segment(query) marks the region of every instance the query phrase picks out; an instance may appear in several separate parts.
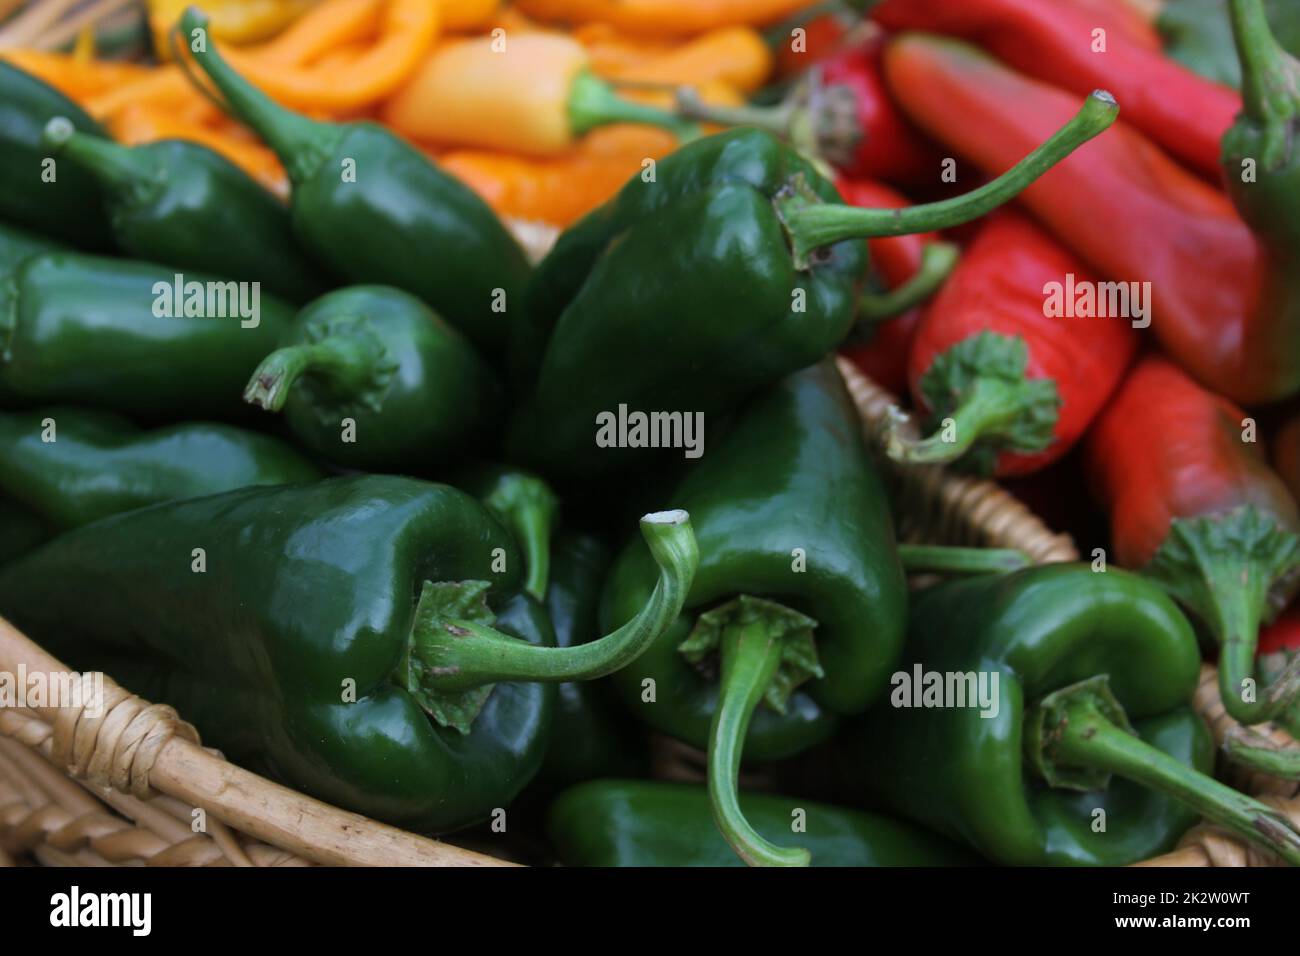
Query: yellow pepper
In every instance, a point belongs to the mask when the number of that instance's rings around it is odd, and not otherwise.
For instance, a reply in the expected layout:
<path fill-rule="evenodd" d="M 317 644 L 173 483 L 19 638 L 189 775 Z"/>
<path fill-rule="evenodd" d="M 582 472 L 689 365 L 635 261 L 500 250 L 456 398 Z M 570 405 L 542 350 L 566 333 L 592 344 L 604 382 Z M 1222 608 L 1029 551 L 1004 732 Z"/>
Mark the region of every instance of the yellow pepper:
<path fill-rule="evenodd" d="M 820 0 L 513 0 L 524 14 L 541 21 L 573 25 L 591 23 L 607 23 L 627 33 L 646 36 L 679 36 L 699 33 L 728 26 L 761 26 L 785 19 L 802 9 L 813 5 Z"/>
<path fill-rule="evenodd" d="M 580 43 L 567 36 L 547 31 L 497 37 L 479 37 L 455 40 L 438 47 L 403 88 L 384 106 L 383 120 L 410 137 L 431 142 L 554 156 L 571 148 L 582 134 L 597 126 L 615 122 L 650 123 L 682 132 L 689 126 L 668 111 L 647 106 L 619 96 L 590 70 L 588 54 Z"/>

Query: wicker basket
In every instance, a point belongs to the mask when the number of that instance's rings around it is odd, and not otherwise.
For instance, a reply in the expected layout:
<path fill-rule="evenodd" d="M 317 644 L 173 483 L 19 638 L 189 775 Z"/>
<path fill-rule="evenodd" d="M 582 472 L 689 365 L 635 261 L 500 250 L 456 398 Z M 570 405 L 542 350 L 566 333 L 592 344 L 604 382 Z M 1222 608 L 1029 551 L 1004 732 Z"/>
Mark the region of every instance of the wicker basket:
<path fill-rule="evenodd" d="M 104 678 L 104 714 L 94 718 L 72 708 L 0 709 L 0 866 L 27 855 L 46 865 L 225 865 L 248 866 L 353 865 L 508 866 L 500 860 L 406 832 L 317 801 L 237 767 L 199 743 L 197 732 L 169 707 L 149 704 Z M 1023 505 L 994 483 L 929 468 L 890 470 L 904 518 L 899 531 L 907 540 L 1019 548 L 1039 563 L 1077 559 L 1070 537 L 1053 533 Z M 1251 865 L 1267 861 L 1214 830 L 1189 833 L 1187 845 L 1170 865 Z M 65 672 L 69 669 L 0 619 L 0 672 Z M 863 420 L 864 431 L 873 442 L 894 399 L 842 360 L 839 365 Z M 1198 696 L 1198 706 L 1220 734 L 1229 727 L 1211 679 Z"/>

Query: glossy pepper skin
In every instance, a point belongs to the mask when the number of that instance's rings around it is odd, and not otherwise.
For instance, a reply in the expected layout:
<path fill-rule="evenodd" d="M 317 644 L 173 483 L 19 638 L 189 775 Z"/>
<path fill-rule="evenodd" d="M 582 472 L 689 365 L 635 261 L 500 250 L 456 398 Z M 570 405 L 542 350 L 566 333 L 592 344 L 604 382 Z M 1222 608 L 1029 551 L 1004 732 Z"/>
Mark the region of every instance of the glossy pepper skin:
<path fill-rule="evenodd" d="M 701 548 L 701 565 L 682 617 L 632 666 L 615 673 L 612 680 L 622 700 L 638 718 L 657 730 L 710 751 L 710 786 L 718 806 L 729 801 L 722 788 L 734 787 L 742 743 L 745 757 L 757 763 L 792 756 L 829 737 L 841 715 L 863 712 L 884 689 L 902 645 L 907 598 L 885 491 L 863 447 L 856 412 L 832 363 L 824 362 L 787 378 L 746 405 L 731 429 L 686 476 L 670 497 L 676 506 L 689 508 Z M 769 599 L 783 607 L 762 607 L 757 616 L 771 620 L 771 646 L 790 649 L 776 672 L 746 679 L 741 672 L 729 679 L 731 664 L 749 658 L 745 649 L 724 646 L 736 628 L 723 625 L 722 650 L 695 654 L 696 641 L 708 635 L 712 612 L 724 613 L 738 603 Z M 628 619 L 653 585 L 654 573 L 630 544 L 611 569 L 602 600 L 602 620 L 607 626 Z M 754 692 L 741 719 L 730 718 L 719 727 L 718 714 L 732 712 L 731 698 L 743 688 Z M 655 703 L 644 702 L 646 679 L 654 680 Z M 799 612 L 789 627 L 783 625 L 791 610 Z M 764 694 L 769 705 L 754 709 Z M 715 678 L 721 660 L 723 680 Z"/>
<path fill-rule="evenodd" d="M 201 315 L 176 314 L 175 273 L 171 267 L 70 253 L 53 253 L 26 258 L 0 282 L 0 388 L 20 397 L 25 405 L 61 402 L 98 406 L 147 419 L 187 417 L 229 418 L 243 415 L 239 392 L 257 363 L 276 345 L 292 315 L 288 307 L 265 295 L 241 297 L 249 318 L 241 318 L 240 297 L 225 280 L 197 274 L 184 276 L 185 283 L 203 283 L 204 301 L 193 300 Z M 220 290 L 220 295 L 206 296 L 208 288 Z"/>
<path fill-rule="evenodd" d="M 47 252 L 58 251 L 61 247 L 56 242 L 18 228 L 0 222 L 0 275 L 10 272 L 25 258 Z M 0 409 L 18 407 L 23 404 L 22 398 L 6 386 L 0 377 Z"/>
<path fill-rule="evenodd" d="M 1093 31 L 1102 25 L 1094 14 L 1072 8 L 1070 3 L 1044 3 L 1036 0 L 887 0 L 872 10 L 872 16 L 888 28 L 952 34 L 981 45 L 1014 69 L 1080 96 L 1098 87 L 1110 90 L 1122 104 L 1127 122 L 1204 176 L 1219 179 L 1219 142 L 1242 104 L 1239 96 L 1230 88 L 1209 81 L 1151 49 L 1131 41 L 1123 30 L 1107 30 L 1103 52 Z"/>
<path fill-rule="evenodd" d="M 515 342 L 520 366 L 539 367 L 533 397 L 520 408 L 508 442 L 513 453 L 546 473 L 577 475 L 626 467 L 637 452 L 595 446 L 595 416 L 625 403 L 633 410 L 703 412 L 706 420 L 734 405 L 745 394 L 817 359 L 845 336 L 852 322 L 856 290 L 867 264 L 865 247 L 854 242 L 837 245 L 806 274 L 795 269 L 771 200 L 782 190 L 802 180 L 826 202 L 838 202 L 834 187 L 779 141 L 756 130 L 738 129 L 692 142 L 658 162 L 655 183 L 632 177 L 615 198 L 566 231 L 537 269 L 529 289 L 528 339 Z M 797 289 L 807 297 L 808 311 L 797 315 L 789 310 Z M 616 353 L 640 356 L 636 363 L 614 366 L 606 359 Z"/>
<path fill-rule="evenodd" d="M 741 862 L 715 829 L 706 789 L 688 784 L 604 779 L 578 785 L 558 796 L 548 814 L 548 834 L 564 865 L 596 867 L 699 866 L 713 867 L 740 866 Z M 746 814 L 767 837 L 786 844 L 801 843 L 812 850 L 813 865 L 833 867 L 891 866 L 974 866 L 979 861 L 956 845 L 908 823 L 881 816 L 789 797 L 752 793 L 741 798 Z M 803 810 L 807 831 L 794 835 L 791 824 L 799 810 Z"/>
<path fill-rule="evenodd" d="M 672 569 L 634 626 L 588 646 L 615 654 L 612 660 L 557 649 L 543 608 L 519 591 L 523 563 L 510 535 L 482 506 L 456 488 L 409 479 L 370 475 L 331 479 L 309 485 L 248 489 L 140 509 L 73 530 L 0 571 L 0 612 L 77 668 L 103 668 L 140 693 L 173 704 L 227 755 L 321 799 L 406 828 L 435 833 L 467 825 L 508 804 L 534 775 L 544 756 L 554 700 L 553 682 L 601 674 L 636 653 L 676 616 L 694 570 L 693 539 L 684 514 L 643 518 L 646 540 Z M 75 584 L 80 601 L 65 600 Z"/>
<path fill-rule="evenodd" d="M 1026 217 L 1011 211 L 1001 211 L 982 229 L 947 282 L 929 304 L 912 344 L 908 362 L 911 393 L 916 406 L 925 412 L 926 439 L 913 439 L 891 429 L 888 452 L 896 461 L 912 463 L 943 463 L 960 460 L 962 467 L 1003 477 L 1031 474 L 1061 458 L 1075 445 L 1117 386 L 1138 348 L 1134 317 L 1075 313 L 1080 302 L 1068 290 L 1096 290 L 1096 281 L 1083 264 Z M 1084 311 L 1095 313 L 1099 307 L 1085 304 Z"/>
<path fill-rule="evenodd" d="M 558 685 L 552 740 L 537 781 L 559 787 L 610 775 L 645 776 L 649 762 L 644 741 L 612 695 L 610 687 L 598 683 L 570 682 Z M 549 585 L 544 602 L 560 647 L 585 643 L 599 636 L 598 617 L 601 589 L 612 558 L 611 551 L 599 537 L 566 529 L 554 541 Z"/>
<path fill-rule="evenodd" d="M 270 411 L 282 411 L 295 438 L 310 450 L 341 465 L 369 469 L 422 469 L 467 451 L 501 414 L 502 394 L 497 378 L 467 340 L 413 295 L 388 286 L 354 286 L 330 292 L 299 311 L 279 343 L 281 347 L 264 358 L 248 380 L 244 400 Z"/>
<path fill-rule="evenodd" d="M 512 346 L 516 376 L 536 383 L 511 428 L 507 444 L 512 455 L 548 474 L 589 475 L 628 467 L 645 448 L 598 446 L 594 426 L 621 406 L 643 413 L 679 411 L 713 416 L 731 408 L 754 391 L 819 359 L 841 342 L 853 322 L 868 258 L 861 239 L 930 231 L 975 219 L 1010 199 L 1060 159 L 1110 125 L 1119 110 L 1113 99 L 1100 91 L 1089 98 L 1079 113 L 1005 176 L 957 199 L 897 211 L 845 207 L 834 187 L 797 154 L 758 129 L 737 129 L 694 141 L 659 162 L 653 175 L 634 176 L 614 199 L 565 232 L 536 271 L 529 290 L 528 316 Z M 610 354 L 638 355 L 639 362 L 616 367 L 607 362 Z"/>
<path fill-rule="evenodd" d="M 165 501 L 193 498 L 250 486 L 307 483 L 321 479 L 323 473 L 293 448 L 277 438 L 221 424 L 189 423 L 146 431 L 113 412 L 74 407 L 49 407 L 25 412 L 0 413 L 0 492 L 60 529 L 75 528 L 107 516 Z"/>
<path fill-rule="evenodd" d="M 1232 403 L 1200 387 L 1166 359 L 1151 355 L 1139 362 L 1094 425 L 1085 444 L 1085 465 L 1096 495 L 1109 514 L 1115 561 L 1152 577 L 1202 620 L 1220 648 L 1220 692 L 1228 712 L 1241 723 L 1258 723 L 1275 717 L 1298 691 L 1295 674 L 1268 687 L 1256 686 L 1254 660 L 1259 626 L 1293 594 L 1300 568 L 1300 515 L 1283 482 L 1269 467 L 1258 444 L 1248 440 L 1252 420 Z"/>
<path fill-rule="evenodd" d="M 340 124 L 313 121 L 280 107 L 233 71 L 210 44 L 194 57 L 242 119 L 272 147 L 284 163 L 291 179 L 290 216 L 295 234 L 306 250 L 334 273 L 353 282 L 393 285 L 421 298 L 482 351 L 495 356 L 505 349 L 509 326 L 522 311 L 524 286 L 530 271 L 522 250 L 490 208 L 470 189 L 429 162 L 422 153 L 379 125 L 363 122 Z M 192 8 L 182 19 L 181 28 L 188 37 L 206 21 Z"/>
<path fill-rule="evenodd" d="M 1278 823 L 1271 810 L 1211 780 L 1214 752 L 1207 729 L 1188 703 L 1198 682 L 1200 659 L 1194 634 L 1174 604 L 1156 588 L 1121 570 L 1094 573 L 1088 565 L 1049 565 L 1001 576 L 982 576 L 937 586 L 914 601 L 902 674 L 919 682 L 923 673 L 985 675 L 989 708 L 935 698 L 923 707 L 920 686 L 901 683 L 869 713 L 845 727 L 838 743 L 848 793 L 963 842 L 994 863 L 1014 865 L 1125 865 L 1166 851 L 1198 817 L 1196 810 L 1151 787 L 1179 785 L 1207 797 L 1206 807 L 1230 806 L 1237 822 L 1274 834 L 1293 857 L 1300 835 Z M 1060 749 L 1070 722 L 1118 757 L 1112 765 L 1092 750 L 1086 759 Z M 1108 695 L 1094 689 L 1099 675 L 1108 675 L 1110 709 L 1101 720 L 1085 708 L 1057 721 L 1053 701 L 1093 702 Z M 1097 829 L 1098 810 L 1105 810 L 1105 830 Z M 1138 737 L 1125 732 L 1126 712 Z"/>
<path fill-rule="evenodd" d="M 1300 352 L 1300 324 L 1288 313 L 1258 309 L 1260 257 L 1256 241 L 1223 193 L 1180 166 L 1137 131 L 1121 123 L 1088 146 L 1086 154 L 1062 162 L 1023 194 L 1023 203 L 1054 235 L 1105 279 L 1150 284 L 1151 329 L 1164 349 L 1201 382 L 1241 404 L 1274 402 L 1300 389 L 1300 367 L 1291 357 Z M 900 105 L 924 130 L 987 173 L 1005 170 L 1023 150 L 1070 112 L 1073 101 L 1067 93 L 1015 73 L 965 43 L 911 33 L 893 41 L 886 53 L 886 76 Z M 1178 236 L 1178 243 L 1151 243 L 1150 236 Z"/>
<path fill-rule="evenodd" d="M 298 248 L 290 226 L 288 211 L 279 200 L 228 159 L 202 145 L 181 140 L 167 140 L 130 147 L 80 132 L 61 116 L 47 124 L 42 144 L 65 165 L 79 169 L 97 181 L 116 245 L 128 256 L 243 281 L 260 281 L 266 291 L 298 305 L 325 291 L 318 269 Z"/>
<path fill-rule="evenodd" d="M 93 179 L 73 166 L 55 163 L 53 181 L 49 181 L 48 152 L 39 145 L 43 129 L 50 119 L 61 115 L 86 134 L 105 138 L 106 132 L 80 108 L 52 87 L 7 63 L 0 63 L 0 184 L 0 220 L 45 233 L 86 249 L 103 250 L 112 248 L 111 232 L 100 206 L 100 190 Z"/>

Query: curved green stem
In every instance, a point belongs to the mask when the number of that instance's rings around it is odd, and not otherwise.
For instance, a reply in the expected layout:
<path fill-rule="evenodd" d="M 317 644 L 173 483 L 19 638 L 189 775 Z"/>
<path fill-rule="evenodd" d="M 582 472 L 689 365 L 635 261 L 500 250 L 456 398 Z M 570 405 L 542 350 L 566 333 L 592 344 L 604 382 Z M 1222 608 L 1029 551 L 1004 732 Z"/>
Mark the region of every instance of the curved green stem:
<path fill-rule="evenodd" d="M 904 209 L 867 209 L 834 203 L 813 202 L 801 194 L 785 196 L 775 200 L 783 221 L 797 266 L 805 269 L 814 250 L 842 241 L 942 230 L 979 218 L 1012 199 L 1076 149 L 1108 128 L 1115 120 L 1119 111 L 1118 103 L 1110 93 L 1098 90 L 1090 95 L 1076 116 L 1045 142 L 1003 175 L 967 194 L 951 199 Z"/>
<path fill-rule="evenodd" d="M 329 335 L 315 342 L 285 347 L 273 352 L 262 361 L 252 375 L 243 395 L 245 401 L 271 412 L 280 412 L 286 403 L 290 389 L 301 377 L 309 375 L 328 380 L 335 393 L 341 395 L 359 395 L 371 388 L 383 370 L 384 350 L 367 336 Z"/>
<path fill-rule="evenodd" d="M 859 322 L 876 323 L 893 318 L 923 303 L 937 292 L 955 268 L 960 258 L 960 249 L 953 243 L 939 241 L 926 244 L 918 271 L 902 285 L 883 293 L 864 293 L 858 300 L 858 318 Z"/>
<path fill-rule="evenodd" d="M 551 541 L 559 511 L 560 501 L 546 483 L 533 475 L 512 471 L 501 476 L 482 500 L 485 506 L 508 528 L 524 550 L 527 562 L 526 591 L 539 600 L 543 600 L 548 588 Z"/>
<path fill-rule="evenodd" d="M 692 583 L 699 561 L 698 547 L 687 512 L 676 510 L 645 515 L 640 521 L 641 531 L 659 569 L 659 579 L 647 603 L 633 619 L 610 634 L 589 643 L 562 648 L 530 645 L 477 622 L 445 616 L 422 599 L 412 634 L 413 652 L 427 668 L 420 684 L 427 693 L 463 691 L 502 681 L 528 681 L 552 683 L 595 679 L 609 674 L 633 662 L 678 618 Z"/>
<path fill-rule="evenodd" d="M 797 96 L 790 96 L 775 105 L 767 106 L 748 104 L 738 106 L 705 103 L 695 88 L 683 85 L 676 90 L 675 97 L 678 114 L 686 119 L 729 127 L 747 126 L 762 130 L 782 139 L 789 140 L 799 103 Z"/>
<path fill-rule="evenodd" d="M 737 615 L 720 630 L 718 652 L 722 664 L 718 698 L 711 724 L 708 751 L 708 787 L 716 825 L 737 854 L 750 866 L 807 866 L 812 859 L 807 849 L 776 846 L 753 828 L 740 809 L 738 785 L 742 749 L 752 714 L 777 676 L 785 654 L 784 640 L 790 626 L 778 616 L 764 613 L 764 602 L 741 597 Z"/>
<path fill-rule="evenodd" d="M 1019 393 L 1015 387 L 996 380 L 980 380 L 957 407 L 942 417 L 951 421 L 926 438 L 914 438 L 902 432 L 906 419 L 892 418 L 885 426 L 885 447 L 887 456 L 894 461 L 910 465 L 950 463 L 959 459 L 969 451 L 977 440 L 1014 422 L 1020 415 Z"/>
<path fill-rule="evenodd" d="M 1246 728 L 1232 727 L 1226 735 L 1223 744 L 1224 752 L 1231 761 L 1249 769 L 1284 779 L 1300 779 L 1300 748 L 1283 749 L 1277 746 L 1269 739 Z"/>
<path fill-rule="evenodd" d="M 568 113 L 570 125 L 575 135 L 581 135 L 597 127 L 617 123 L 634 123 L 662 127 L 674 133 L 681 142 L 699 137 L 700 129 L 697 125 L 672 112 L 628 100 L 618 94 L 611 85 L 585 68 L 575 76 L 568 101 Z"/>
<path fill-rule="evenodd" d="M 1267 686 L 1256 675 L 1256 650 L 1261 619 L 1276 587 L 1300 569 L 1300 539 L 1271 516 L 1248 504 L 1226 513 L 1172 520 L 1168 537 L 1143 571 L 1205 622 L 1220 645 L 1219 688 L 1226 711 L 1244 725 L 1262 723 L 1280 717 L 1300 693 L 1300 656 L 1295 659 Z"/>
<path fill-rule="evenodd" d="M 1266 168 L 1273 168 L 1284 159 L 1289 146 L 1287 126 L 1300 114 L 1300 67 L 1276 40 L 1267 19 L 1262 0 L 1231 0 L 1230 7 L 1234 37 L 1242 69 L 1243 113 L 1265 127 L 1264 155 L 1259 158 Z"/>
<path fill-rule="evenodd" d="M 241 76 L 219 55 L 209 32 L 202 50 L 193 50 L 193 43 L 184 43 L 191 57 L 211 80 L 226 100 L 222 107 L 233 113 L 260 136 L 281 159 L 293 183 L 298 184 L 315 174 L 343 135 L 342 128 L 335 124 L 314 121 L 280 106 Z M 178 22 L 181 42 L 193 36 L 195 30 L 208 30 L 208 17 L 195 7 L 189 7 Z M 177 60 L 193 85 L 206 95 L 210 95 L 204 86 L 191 75 L 187 57 L 178 51 Z"/>
<path fill-rule="evenodd" d="M 1232 831 L 1248 841 L 1273 852 L 1292 865 L 1300 865 L 1300 834 L 1280 812 L 1191 768 L 1149 744 L 1113 721 L 1113 697 L 1108 700 L 1098 694 L 1095 679 L 1058 691 L 1043 700 L 1031 718 L 1042 728 L 1040 735 L 1027 735 L 1027 742 L 1036 737 L 1043 759 L 1050 761 L 1061 772 L 1076 771 L 1115 774 L 1187 804 L 1208 819 Z"/>
<path fill-rule="evenodd" d="M 159 172 L 155 165 L 138 151 L 101 137 L 81 134 L 67 118 L 59 116 L 50 119 L 43 130 L 41 144 L 52 152 L 66 156 L 96 179 L 101 185 L 124 194 L 137 196 L 146 191 L 156 182 Z"/>
<path fill-rule="evenodd" d="M 1007 573 L 1028 567 L 1032 563 L 1026 553 L 1013 549 L 899 544 L 897 548 L 900 561 L 905 571 L 909 573 L 968 574 Z"/>

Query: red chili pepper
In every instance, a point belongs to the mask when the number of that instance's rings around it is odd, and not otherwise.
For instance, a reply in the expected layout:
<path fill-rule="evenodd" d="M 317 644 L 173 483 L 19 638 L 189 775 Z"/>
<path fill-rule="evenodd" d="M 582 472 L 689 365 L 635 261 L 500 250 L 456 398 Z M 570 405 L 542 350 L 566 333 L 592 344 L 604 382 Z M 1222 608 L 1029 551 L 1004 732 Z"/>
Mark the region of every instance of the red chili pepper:
<path fill-rule="evenodd" d="M 1245 404 L 1275 402 L 1300 388 L 1300 311 L 1257 308 L 1261 261 L 1256 241 L 1225 195 L 1174 162 L 1123 120 L 1044 175 L 1019 197 L 1055 235 L 1105 278 L 1130 283 L 1129 292 L 1141 295 L 1156 337 L 1179 364 L 1216 391 Z M 886 76 L 898 102 L 920 126 L 988 174 L 1006 171 L 1077 109 L 1073 95 L 1020 75 L 963 42 L 910 34 L 893 41 L 885 56 Z"/>
<path fill-rule="evenodd" d="M 1241 107 L 1241 97 L 1230 88 L 1207 80 L 1159 53 L 1129 41 L 1123 29 L 1105 29 L 1105 52 L 1098 51 L 1094 30 L 1108 25 L 1094 13 L 1090 15 L 1067 4 L 1029 0 L 885 0 L 871 13 L 880 23 L 894 30 L 921 30 L 952 34 L 976 42 L 1024 73 L 1083 96 L 1098 88 L 1108 89 L 1119 100 L 1126 119 L 1187 164 L 1217 182 L 1220 177 L 1220 141 Z"/>
<path fill-rule="evenodd" d="M 788 140 L 803 151 L 826 160 L 849 177 L 880 179 L 902 185 L 933 184 L 941 170 L 941 153 L 901 113 L 891 98 L 883 78 L 881 62 L 886 38 L 879 34 L 833 51 L 818 63 L 819 76 L 815 84 L 796 86 L 793 95 L 780 105 L 731 107 L 705 103 L 689 89 L 679 91 L 678 110 L 686 118 L 711 124 L 756 126 Z"/>
<path fill-rule="evenodd" d="M 906 388 L 907 359 L 912 339 L 924 310 L 917 307 L 886 321 L 871 324 L 864 333 L 870 337 L 865 341 L 857 341 L 842 349 L 843 354 L 874 382 L 895 395 L 901 394 Z M 921 270 L 927 245 L 940 240 L 936 232 L 868 239 L 873 269 L 889 289 L 896 289 L 914 278 Z M 837 186 L 846 203 L 866 208 L 904 208 L 912 204 L 909 199 L 886 185 L 870 180 L 841 177 L 837 178 Z"/>
<path fill-rule="evenodd" d="M 819 15 L 801 26 L 804 30 L 799 49 L 795 49 L 793 34 L 783 34 L 774 38 L 777 43 L 777 52 L 775 60 L 775 74 L 782 78 L 796 75 L 811 66 L 822 61 L 838 49 L 850 31 L 848 19 L 841 11 Z"/>
<path fill-rule="evenodd" d="M 1153 10 L 1146 16 L 1131 0 L 1062 0 L 1068 5 L 1086 16 L 1095 24 L 1108 30 L 1120 32 L 1128 41 L 1141 48 L 1159 53 L 1163 51 L 1163 40 L 1154 23 L 1158 11 Z"/>
<path fill-rule="evenodd" d="M 1244 413 L 1231 402 L 1200 387 L 1165 358 L 1150 355 L 1141 360 L 1095 423 L 1085 443 L 1085 463 L 1095 492 L 1110 514 L 1112 547 L 1118 564 L 1142 570 L 1204 622 L 1220 646 L 1220 689 L 1226 709 L 1240 722 L 1250 724 L 1272 719 L 1284 711 L 1297 688 L 1294 670 L 1253 697 L 1256 647 L 1261 619 L 1289 598 L 1300 563 L 1300 520 L 1294 500 L 1250 437 Z"/>
<path fill-rule="evenodd" d="M 1000 212 L 979 234 L 944 287 L 931 302 L 912 345 L 909 361 L 910 392 L 918 409 L 928 413 L 927 430 L 938 429 L 922 440 L 904 438 L 897 427 L 890 431 L 889 454 L 899 462 L 940 463 L 958 460 L 977 471 L 1005 476 L 1030 474 L 1060 458 L 1077 442 L 1117 386 L 1137 350 L 1137 337 L 1128 318 L 1098 317 L 1082 296 L 1098 286 L 1083 264 L 1022 214 Z"/>
<path fill-rule="evenodd" d="M 1284 652 L 1291 654 L 1300 653 L 1300 607 L 1292 606 L 1285 611 L 1274 621 L 1262 630 L 1259 638 L 1258 657 L 1262 658 L 1267 656 Z"/>

